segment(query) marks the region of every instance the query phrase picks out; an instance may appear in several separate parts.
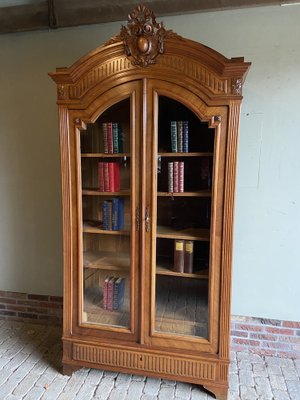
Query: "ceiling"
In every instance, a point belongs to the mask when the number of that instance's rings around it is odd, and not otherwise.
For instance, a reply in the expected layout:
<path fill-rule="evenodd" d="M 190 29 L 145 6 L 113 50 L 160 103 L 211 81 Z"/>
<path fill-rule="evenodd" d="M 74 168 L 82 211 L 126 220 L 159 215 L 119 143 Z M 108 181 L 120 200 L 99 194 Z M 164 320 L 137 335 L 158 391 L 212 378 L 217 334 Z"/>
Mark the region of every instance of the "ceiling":
<path fill-rule="evenodd" d="M 8 33 L 24 31 L 29 31 L 41 29 L 51 29 L 74 26 L 93 24 L 122 20 L 126 20 L 128 13 L 132 11 L 135 6 L 141 3 L 141 1 L 129 0 L 0 0 L 0 33 Z M 275 0 L 149 0 L 142 3 L 153 10 L 156 16 L 160 16 L 198 12 L 203 12 L 273 5 L 283 5 L 299 3 L 299 0 L 289 0 L 285 1 Z"/>

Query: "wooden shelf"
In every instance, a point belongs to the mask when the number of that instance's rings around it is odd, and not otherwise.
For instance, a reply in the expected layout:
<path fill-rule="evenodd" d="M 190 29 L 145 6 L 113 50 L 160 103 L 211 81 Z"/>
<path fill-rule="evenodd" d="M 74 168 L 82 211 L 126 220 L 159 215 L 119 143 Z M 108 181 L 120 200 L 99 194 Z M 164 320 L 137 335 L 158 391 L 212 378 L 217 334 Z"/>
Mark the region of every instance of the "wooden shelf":
<path fill-rule="evenodd" d="M 165 152 L 161 153 L 158 153 L 158 156 L 165 157 L 209 157 L 213 156 L 213 152 L 179 152 Z"/>
<path fill-rule="evenodd" d="M 129 234 L 129 229 L 127 226 L 126 229 L 120 231 L 104 230 L 95 226 L 90 225 L 87 223 L 83 223 L 83 232 L 86 233 L 100 234 L 115 235 L 124 235 L 128 236 Z"/>
<path fill-rule="evenodd" d="M 130 154 L 128 153 L 116 153 L 112 154 L 110 153 L 82 153 L 81 156 L 81 158 L 117 158 L 130 157 Z"/>
<path fill-rule="evenodd" d="M 177 193 L 169 192 L 157 192 L 157 196 L 162 197 L 211 197 L 212 194 L 210 190 L 200 190 L 202 191 L 186 192 L 175 192 Z"/>
<path fill-rule="evenodd" d="M 208 273 L 208 269 L 193 273 L 186 273 L 176 272 L 171 269 L 171 267 L 168 267 L 157 264 L 156 269 L 156 274 L 158 275 L 175 276 L 183 278 L 203 279 L 208 279 L 209 275 Z"/>
<path fill-rule="evenodd" d="M 177 230 L 173 228 L 165 226 L 157 226 L 157 232 L 156 237 L 159 238 L 182 239 L 190 240 L 209 241 L 210 239 L 210 233 L 209 229 L 193 228 L 188 228 L 180 230 Z"/>
<path fill-rule="evenodd" d="M 104 270 L 111 271 L 124 271 L 128 272 L 130 268 L 130 255 L 126 253 L 106 252 L 102 252 L 88 251 L 83 253 L 83 264 L 84 268 L 91 268 Z"/>
<path fill-rule="evenodd" d="M 130 196 L 130 190 L 122 190 L 118 192 L 102 192 L 95 189 L 89 189 L 87 188 L 82 190 L 82 195 L 93 196 Z"/>

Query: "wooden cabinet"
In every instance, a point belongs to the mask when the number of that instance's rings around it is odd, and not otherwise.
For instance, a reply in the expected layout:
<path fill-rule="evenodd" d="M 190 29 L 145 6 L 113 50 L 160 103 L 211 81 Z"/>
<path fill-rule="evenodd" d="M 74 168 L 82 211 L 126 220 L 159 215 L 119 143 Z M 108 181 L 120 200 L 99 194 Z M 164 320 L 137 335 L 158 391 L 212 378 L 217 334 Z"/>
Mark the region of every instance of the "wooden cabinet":
<path fill-rule="evenodd" d="M 242 84 L 250 65 L 241 58 L 227 59 L 215 51 L 164 29 L 146 7 L 139 6 L 130 14 L 127 27 L 122 27 L 121 33 L 68 68 L 60 68 L 50 76 L 57 82 L 61 148 L 64 254 L 64 294 L 63 365 L 66 373 L 83 366 L 168 378 L 202 385 L 221 399 L 227 397 L 229 354 L 232 240 L 237 140 Z"/>

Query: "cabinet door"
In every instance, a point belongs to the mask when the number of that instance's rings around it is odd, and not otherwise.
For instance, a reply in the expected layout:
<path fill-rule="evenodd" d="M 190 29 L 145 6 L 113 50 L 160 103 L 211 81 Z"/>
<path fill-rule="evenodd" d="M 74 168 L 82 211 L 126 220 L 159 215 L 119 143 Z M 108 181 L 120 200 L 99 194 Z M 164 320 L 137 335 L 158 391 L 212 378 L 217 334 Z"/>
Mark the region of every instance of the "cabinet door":
<path fill-rule="evenodd" d="M 78 315 L 74 314 L 74 329 L 79 333 L 120 339 L 120 337 L 135 340 L 137 329 L 137 259 L 139 240 L 137 233 L 135 216 L 138 202 L 138 178 L 139 158 L 138 154 L 140 121 L 139 113 L 140 105 L 140 86 L 137 81 L 111 90 L 97 99 L 81 118 L 85 123 L 84 129 L 77 129 L 76 138 L 78 189 L 77 209 L 78 221 L 78 258 L 79 262 L 75 274 L 79 291 L 74 294 L 78 309 Z M 74 116 L 79 114 L 74 111 Z"/>
<path fill-rule="evenodd" d="M 149 127 L 147 134 L 152 136 L 152 154 L 151 209 L 152 221 L 150 254 L 151 258 L 149 265 L 151 278 L 149 290 L 151 299 L 149 304 L 150 320 L 148 342 L 154 345 L 216 352 L 218 344 L 220 287 L 221 237 L 224 158 L 224 147 L 226 135 L 226 107 L 209 107 L 197 96 L 178 86 L 152 82 L 149 86 L 149 102 L 153 108 L 153 120 Z M 222 123 L 214 123 L 221 118 Z"/>

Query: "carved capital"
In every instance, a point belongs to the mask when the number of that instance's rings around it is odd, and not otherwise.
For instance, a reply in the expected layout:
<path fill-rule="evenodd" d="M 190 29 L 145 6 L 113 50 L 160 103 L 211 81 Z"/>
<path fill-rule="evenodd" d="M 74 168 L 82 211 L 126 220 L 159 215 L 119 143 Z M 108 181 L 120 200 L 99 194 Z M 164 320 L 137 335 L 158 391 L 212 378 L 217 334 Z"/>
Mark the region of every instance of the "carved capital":
<path fill-rule="evenodd" d="M 241 95 L 242 93 L 242 79 L 238 78 L 234 78 L 233 80 L 232 78 L 232 93 L 235 94 Z"/>
<path fill-rule="evenodd" d="M 163 26 L 163 23 L 157 23 L 153 12 L 143 5 L 139 5 L 129 14 L 128 19 L 127 27 L 122 26 L 120 36 L 123 42 L 126 55 L 130 60 L 133 65 L 144 67 L 155 63 L 157 56 L 164 53 L 164 39 L 166 35 L 166 31 Z"/>
<path fill-rule="evenodd" d="M 57 95 L 59 100 L 66 100 L 68 96 L 67 93 L 67 88 L 63 85 L 58 85 L 57 88 Z"/>

